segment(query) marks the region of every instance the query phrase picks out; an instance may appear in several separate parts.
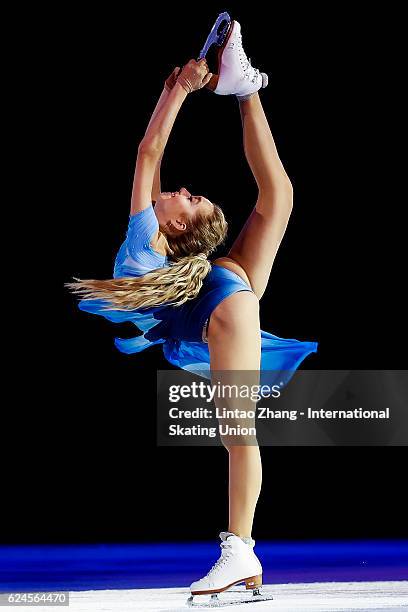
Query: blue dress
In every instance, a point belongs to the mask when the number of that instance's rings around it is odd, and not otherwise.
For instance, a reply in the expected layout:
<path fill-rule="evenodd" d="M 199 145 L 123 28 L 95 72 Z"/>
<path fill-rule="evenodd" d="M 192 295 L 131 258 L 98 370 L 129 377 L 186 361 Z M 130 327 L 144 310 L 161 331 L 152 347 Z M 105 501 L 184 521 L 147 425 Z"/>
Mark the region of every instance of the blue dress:
<path fill-rule="evenodd" d="M 115 323 L 130 321 L 141 330 L 144 334 L 128 339 L 115 338 L 115 345 L 121 351 L 128 354 L 137 353 L 156 344 L 162 344 L 165 358 L 173 365 L 210 379 L 210 360 L 205 331 L 212 312 L 225 298 L 239 291 L 253 291 L 239 275 L 214 263 L 210 272 L 204 280 L 203 285 L 197 297 L 179 306 L 162 306 L 131 311 L 124 311 L 106 308 L 110 305 L 105 300 L 82 300 L 79 304 L 80 309 L 87 312 L 100 315 Z M 151 248 L 150 241 L 159 228 L 158 222 L 152 204 L 145 209 L 130 217 L 127 235 L 116 257 L 114 268 L 114 277 L 141 276 L 152 270 L 169 265 L 167 257 L 158 253 Z M 280 338 L 261 329 L 261 384 L 275 384 L 279 379 L 284 385 L 302 361 L 311 353 L 317 351 L 317 343 Z"/>

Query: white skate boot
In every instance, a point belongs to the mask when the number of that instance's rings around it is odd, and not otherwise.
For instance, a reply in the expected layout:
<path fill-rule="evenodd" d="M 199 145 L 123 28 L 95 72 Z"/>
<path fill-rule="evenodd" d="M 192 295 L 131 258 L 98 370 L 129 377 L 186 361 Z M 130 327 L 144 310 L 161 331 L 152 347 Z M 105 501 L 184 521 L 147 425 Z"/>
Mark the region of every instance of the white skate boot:
<path fill-rule="evenodd" d="M 230 532 L 221 532 L 221 556 L 205 577 L 192 583 L 190 587 L 191 595 L 187 603 L 193 607 L 206 607 L 250 602 L 259 600 L 272 599 L 259 594 L 259 588 L 262 584 L 262 566 L 253 549 L 255 543 L 253 539 L 248 538 L 249 543 L 244 542 L 241 538 Z M 217 594 L 227 590 L 232 586 L 244 582 L 246 590 L 252 590 L 253 594 L 250 599 L 226 601 L 220 601 Z M 192 598 L 199 595 L 212 595 L 209 601 L 197 603 Z"/>
<path fill-rule="evenodd" d="M 230 23 L 229 29 L 224 42 L 218 52 L 218 69 L 206 86 L 219 95 L 227 95 L 234 94 L 240 99 L 246 99 L 268 84 L 268 78 L 266 74 L 262 73 L 251 65 L 250 59 L 248 59 L 242 46 L 241 25 L 235 20 Z"/>

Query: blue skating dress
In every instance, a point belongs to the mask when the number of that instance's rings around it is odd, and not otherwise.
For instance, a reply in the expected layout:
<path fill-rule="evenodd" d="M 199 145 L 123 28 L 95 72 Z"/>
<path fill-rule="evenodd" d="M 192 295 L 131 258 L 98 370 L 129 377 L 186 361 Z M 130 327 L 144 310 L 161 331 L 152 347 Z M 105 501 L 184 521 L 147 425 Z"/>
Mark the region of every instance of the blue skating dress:
<path fill-rule="evenodd" d="M 115 338 L 115 345 L 121 351 L 128 354 L 137 353 L 156 344 L 162 344 L 165 358 L 173 365 L 195 373 L 210 379 L 210 362 L 208 346 L 206 339 L 206 328 L 212 312 L 225 298 L 239 291 L 253 291 L 239 275 L 213 263 L 211 271 L 203 281 L 203 285 L 197 297 L 179 306 L 162 306 L 131 311 L 124 311 L 105 308 L 109 306 L 105 300 L 82 300 L 79 304 L 80 309 L 87 312 L 100 315 L 115 323 L 129 321 L 135 324 L 144 334 L 128 339 Z M 152 205 L 145 209 L 130 217 L 126 239 L 120 248 L 116 257 L 114 268 L 114 277 L 141 276 L 155 269 L 169 265 L 167 257 L 158 253 L 151 248 L 150 240 L 160 227 Z M 273 384 L 280 379 L 285 384 L 299 365 L 310 353 L 317 351 L 317 343 L 280 338 L 270 333 L 261 330 L 261 363 L 260 384 Z"/>

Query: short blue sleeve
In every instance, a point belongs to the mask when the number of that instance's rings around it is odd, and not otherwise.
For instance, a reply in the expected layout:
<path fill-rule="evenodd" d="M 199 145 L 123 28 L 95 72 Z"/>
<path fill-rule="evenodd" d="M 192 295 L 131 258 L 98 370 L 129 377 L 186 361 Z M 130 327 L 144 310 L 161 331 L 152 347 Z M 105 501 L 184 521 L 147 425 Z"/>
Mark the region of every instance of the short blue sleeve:
<path fill-rule="evenodd" d="M 114 269 L 114 277 L 135 276 L 141 276 L 155 269 L 163 267 L 168 265 L 167 257 L 153 250 L 150 244 L 152 236 L 156 233 L 159 228 L 159 224 L 151 203 L 150 206 L 130 217 L 126 239 L 120 248 L 116 258 Z"/>

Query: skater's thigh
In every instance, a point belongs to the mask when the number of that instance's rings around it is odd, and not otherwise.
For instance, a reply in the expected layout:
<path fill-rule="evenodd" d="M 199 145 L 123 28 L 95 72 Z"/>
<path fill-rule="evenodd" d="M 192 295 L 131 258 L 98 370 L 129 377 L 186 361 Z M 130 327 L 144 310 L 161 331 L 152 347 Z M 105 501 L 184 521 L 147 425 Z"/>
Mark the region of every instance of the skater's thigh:
<path fill-rule="evenodd" d="M 261 344 L 259 314 L 259 300 L 253 292 L 247 291 L 239 291 L 224 299 L 214 310 L 211 315 L 208 328 L 208 344 L 210 356 L 211 370 L 259 370 L 260 364 Z"/>
<path fill-rule="evenodd" d="M 229 394 L 228 389 L 251 389 L 259 385 L 259 374 L 261 349 L 259 317 L 259 302 L 254 293 L 247 291 L 240 291 L 230 296 L 222 301 L 213 312 L 208 329 L 208 343 L 210 355 L 211 380 L 217 389 L 225 389 L 221 396 L 214 398 L 215 404 L 222 415 L 227 414 L 219 419 L 220 433 L 223 444 L 228 448 L 237 445 L 243 446 L 256 444 L 256 438 L 253 434 L 249 435 L 242 435 L 236 432 L 252 432 L 255 426 L 254 417 L 250 415 L 255 410 L 256 404 L 251 398 L 250 392 L 241 394 Z"/>

